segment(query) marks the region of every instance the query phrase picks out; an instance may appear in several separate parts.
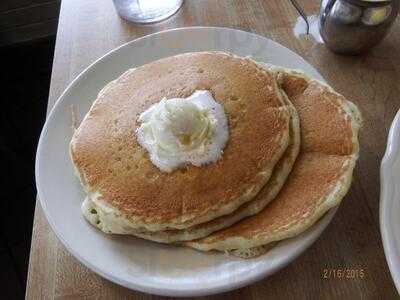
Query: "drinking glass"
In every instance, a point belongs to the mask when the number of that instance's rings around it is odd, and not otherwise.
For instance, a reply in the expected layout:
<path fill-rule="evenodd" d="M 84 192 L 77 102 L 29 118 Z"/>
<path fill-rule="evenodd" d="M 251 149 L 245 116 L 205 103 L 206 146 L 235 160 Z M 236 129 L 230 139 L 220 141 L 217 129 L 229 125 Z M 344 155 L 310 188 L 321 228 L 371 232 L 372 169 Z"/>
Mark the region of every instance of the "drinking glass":
<path fill-rule="evenodd" d="M 124 19 L 137 23 L 148 23 L 157 22 L 165 19 L 171 16 L 176 12 L 177 12 L 183 3 L 183 0 L 113 0 L 114 4 L 119 15 Z"/>

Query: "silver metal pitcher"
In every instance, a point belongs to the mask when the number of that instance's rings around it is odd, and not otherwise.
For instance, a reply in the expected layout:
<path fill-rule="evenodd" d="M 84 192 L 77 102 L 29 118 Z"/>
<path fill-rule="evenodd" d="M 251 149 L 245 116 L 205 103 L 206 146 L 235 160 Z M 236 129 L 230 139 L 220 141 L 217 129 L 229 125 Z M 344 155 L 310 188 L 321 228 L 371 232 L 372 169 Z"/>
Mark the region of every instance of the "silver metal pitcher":
<path fill-rule="evenodd" d="M 399 0 L 322 0 L 321 5 L 319 19 L 319 29 L 321 37 L 328 48 L 337 53 L 348 54 L 357 54 L 366 51 L 380 42 L 387 33 L 398 13 L 399 7 Z M 305 14 L 295 0 L 291 1 L 304 19 Z M 308 26 L 308 21 L 306 20 Z"/>

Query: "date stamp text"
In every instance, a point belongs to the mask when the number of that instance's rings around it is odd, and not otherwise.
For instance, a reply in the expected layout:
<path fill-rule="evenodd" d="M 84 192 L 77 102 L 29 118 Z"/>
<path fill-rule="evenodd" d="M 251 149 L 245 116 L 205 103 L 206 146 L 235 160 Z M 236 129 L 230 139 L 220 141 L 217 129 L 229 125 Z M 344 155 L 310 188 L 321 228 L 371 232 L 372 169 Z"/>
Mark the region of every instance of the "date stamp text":
<path fill-rule="evenodd" d="M 363 279 L 365 276 L 365 270 L 361 268 L 324 268 L 322 274 L 322 278 L 325 279 L 346 279 L 350 280 L 355 279 Z"/>

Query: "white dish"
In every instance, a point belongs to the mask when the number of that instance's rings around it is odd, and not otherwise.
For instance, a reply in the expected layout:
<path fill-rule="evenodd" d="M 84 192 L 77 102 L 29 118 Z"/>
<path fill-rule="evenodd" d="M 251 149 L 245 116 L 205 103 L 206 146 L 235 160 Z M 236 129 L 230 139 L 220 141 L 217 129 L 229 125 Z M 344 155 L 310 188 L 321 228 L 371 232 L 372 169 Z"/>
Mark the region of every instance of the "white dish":
<path fill-rule="evenodd" d="M 47 219 L 57 236 L 67 249 L 81 262 L 93 271 L 114 282 L 132 289 L 154 294 L 174 296 L 191 296 L 217 293 L 244 286 L 273 273 L 293 260 L 315 241 L 331 220 L 336 210 L 331 210 L 320 221 L 298 237 L 283 241 L 266 254 L 257 258 L 246 260 L 215 253 L 203 253 L 190 249 L 154 243 L 131 237 L 111 236 L 103 234 L 85 221 L 80 212 L 80 206 L 84 196 L 81 186 L 74 175 L 68 152 L 68 146 L 72 135 L 71 124 L 71 104 L 77 108 L 77 120 L 81 121 L 102 87 L 129 68 L 147 63 L 163 57 L 191 51 L 220 50 L 229 51 L 241 56 L 251 55 L 257 60 L 287 67 L 300 69 L 312 77 L 323 80 L 320 74 L 297 54 L 278 44 L 261 36 L 238 30 L 223 28 L 192 27 L 160 32 L 130 42 L 110 52 L 95 62 L 79 75 L 65 90 L 50 113 L 42 132 L 38 148 L 36 162 L 36 178 L 39 198 Z"/>
<path fill-rule="evenodd" d="M 381 165 L 381 184 L 380 207 L 380 225 L 383 244 L 386 257 L 393 280 L 399 293 L 400 293 L 400 216 L 399 218 L 400 210 L 400 110 L 396 116 L 391 126 L 389 134 L 386 152 Z"/>

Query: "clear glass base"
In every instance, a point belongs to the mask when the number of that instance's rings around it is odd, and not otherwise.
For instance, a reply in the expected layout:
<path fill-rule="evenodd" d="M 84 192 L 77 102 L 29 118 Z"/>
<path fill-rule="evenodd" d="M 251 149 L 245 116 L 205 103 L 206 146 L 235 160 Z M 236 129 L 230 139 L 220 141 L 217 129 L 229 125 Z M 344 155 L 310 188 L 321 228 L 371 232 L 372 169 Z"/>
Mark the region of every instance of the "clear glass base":
<path fill-rule="evenodd" d="M 122 18 L 132 22 L 139 23 L 148 23 L 157 22 L 165 19 L 171 16 L 178 11 L 182 4 L 183 4 L 183 0 L 113 0 L 115 6 L 118 13 Z"/>

